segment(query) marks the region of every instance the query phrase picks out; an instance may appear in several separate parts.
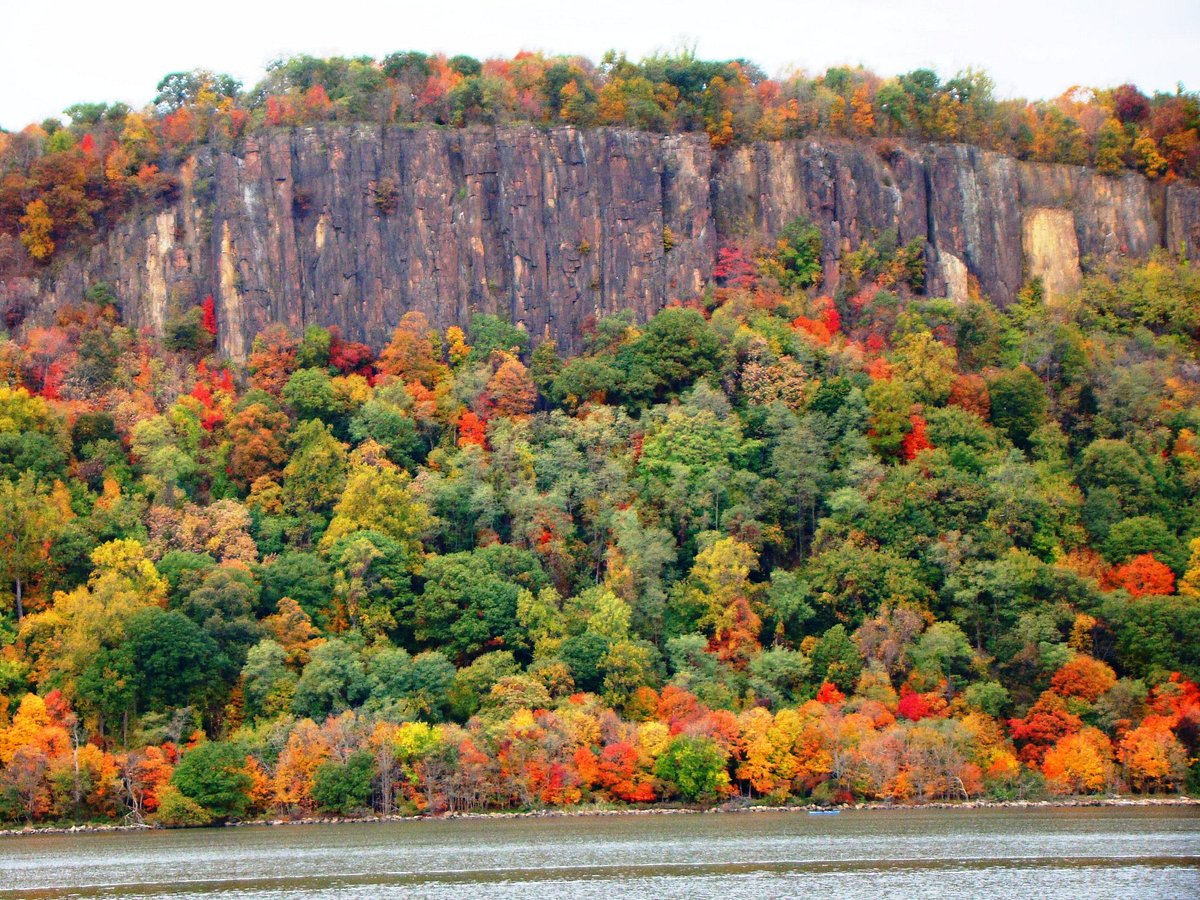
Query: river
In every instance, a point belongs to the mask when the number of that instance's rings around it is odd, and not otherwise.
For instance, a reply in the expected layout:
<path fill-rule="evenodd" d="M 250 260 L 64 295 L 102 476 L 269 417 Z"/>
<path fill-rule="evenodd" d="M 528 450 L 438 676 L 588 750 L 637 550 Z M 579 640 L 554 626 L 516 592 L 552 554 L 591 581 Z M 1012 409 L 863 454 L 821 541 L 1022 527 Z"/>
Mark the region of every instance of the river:
<path fill-rule="evenodd" d="M 25 836 L 0 839 L 0 898 L 281 898 L 454 897 L 458 896 L 610 898 L 616 896 L 757 898 L 805 895 L 882 898 L 1003 896 L 1025 898 L 1200 897 L 1200 811 L 1195 808 L 1119 808 L 851 811 L 820 817 L 791 812 L 517 819 L 417 820 L 411 822 Z"/>

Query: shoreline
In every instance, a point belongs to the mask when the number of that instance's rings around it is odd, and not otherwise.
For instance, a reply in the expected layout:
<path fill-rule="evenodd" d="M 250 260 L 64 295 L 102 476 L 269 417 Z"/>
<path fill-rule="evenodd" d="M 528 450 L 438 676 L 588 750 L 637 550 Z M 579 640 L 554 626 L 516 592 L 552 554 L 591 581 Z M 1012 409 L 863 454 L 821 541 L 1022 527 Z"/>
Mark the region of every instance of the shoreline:
<path fill-rule="evenodd" d="M 290 819 L 281 818 L 230 821 L 221 825 L 195 826 L 201 828 L 289 827 L 297 826 L 443 822 L 450 821 L 644 816 L 651 815 L 687 815 L 777 813 L 781 812 L 803 814 L 812 811 L 874 811 L 907 812 L 930 810 L 968 810 L 1175 807 L 1200 807 L 1200 798 L 1182 795 L 1158 797 L 1093 797 L 1041 800 L 933 802 L 916 804 L 896 804 L 880 801 L 824 806 L 789 805 L 785 806 L 722 805 L 711 807 L 660 806 L 643 808 L 587 808 L 534 810 L 523 812 L 451 812 L 428 815 L 319 816 Z M 0 829 L 0 838 L 29 836 L 191 830 L 187 827 L 180 828 L 148 824 L 96 824 Z"/>

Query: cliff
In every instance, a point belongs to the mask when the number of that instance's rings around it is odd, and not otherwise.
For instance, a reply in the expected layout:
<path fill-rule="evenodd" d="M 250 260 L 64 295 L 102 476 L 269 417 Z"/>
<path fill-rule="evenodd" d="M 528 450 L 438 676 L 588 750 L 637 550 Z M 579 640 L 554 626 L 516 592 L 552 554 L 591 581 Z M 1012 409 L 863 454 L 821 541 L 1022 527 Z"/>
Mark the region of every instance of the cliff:
<path fill-rule="evenodd" d="M 996 304 L 1008 304 L 1029 275 L 1041 275 L 1052 293 L 1070 289 L 1088 260 L 1143 255 L 1162 245 L 1195 259 L 1200 253 L 1200 188 L 1184 184 L 1156 185 L 1133 173 L 1111 178 L 1083 168 L 1028 163 L 966 146 L 913 146 L 880 152 L 873 144 L 826 140 L 762 143 L 715 152 L 701 135 L 662 135 L 613 130 L 511 128 L 455 131 L 357 126 L 269 132 L 250 137 L 238 154 L 204 150 L 183 166 L 180 198 L 165 208 L 127 216 L 87 252 L 58 262 L 41 277 L 0 279 L 0 308 L 20 308 L 37 322 L 99 280 L 112 284 L 130 323 L 159 330 L 173 311 L 215 296 L 221 349 L 229 356 L 244 357 L 255 334 L 269 323 L 338 325 L 346 337 L 381 345 L 407 309 L 422 310 L 437 327 L 465 322 L 472 311 L 497 312 L 576 351 L 585 319 L 629 308 L 644 319 L 671 299 L 692 297 L 711 279 L 717 246 L 736 237 L 769 237 L 798 215 L 811 218 L 824 232 L 826 290 L 836 288 L 840 256 L 891 227 L 902 241 L 927 238 L 928 293 L 962 298 L 971 276 Z"/>

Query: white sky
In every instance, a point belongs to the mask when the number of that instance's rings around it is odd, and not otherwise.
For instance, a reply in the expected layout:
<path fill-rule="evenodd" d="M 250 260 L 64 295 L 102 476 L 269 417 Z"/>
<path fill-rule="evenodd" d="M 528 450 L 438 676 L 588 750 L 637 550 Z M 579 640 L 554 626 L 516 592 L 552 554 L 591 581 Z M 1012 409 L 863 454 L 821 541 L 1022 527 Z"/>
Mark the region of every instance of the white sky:
<path fill-rule="evenodd" d="M 507 57 L 522 49 L 581 54 L 595 59 L 611 47 L 634 58 L 689 43 L 704 58 L 748 57 L 773 76 L 793 67 L 819 72 L 829 65 L 861 63 L 884 76 L 928 65 L 946 77 L 971 64 L 989 70 L 1001 96 L 1051 97 L 1076 84 L 1107 86 L 1132 81 L 1146 91 L 1200 88 L 1200 0 L 829 0 L 693 0 L 667 3 L 650 0 L 294 0 L 283 2 L 209 0 L 199 3 L 64 0 L 51 4 L 19 0 L 0 1 L 0 125 L 13 130 L 55 114 L 73 102 L 122 100 L 137 108 L 152 99 L 157 80 L 167 72 L 202 67 L 233 74 L 249 87 L 261 77 L 267 61 L 293 53 L 383 56 L 398 49 Z"/>

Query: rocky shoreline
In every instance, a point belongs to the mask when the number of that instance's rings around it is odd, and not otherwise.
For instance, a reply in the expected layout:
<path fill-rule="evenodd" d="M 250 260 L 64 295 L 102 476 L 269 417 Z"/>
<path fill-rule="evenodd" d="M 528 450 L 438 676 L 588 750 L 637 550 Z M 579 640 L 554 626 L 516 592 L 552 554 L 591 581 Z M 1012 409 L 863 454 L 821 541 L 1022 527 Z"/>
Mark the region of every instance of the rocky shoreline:
<path fill-rule="evenodd" d="M 523 812 L 452 812 L 433 815 L 379 815 L 348 817 L 310 817 L 290 819 L 261 819 L 232 821 L 216 827 L 276 827 L 316 825 L 441 822 L 455 820 L 499 820 L 666 815 L 744 814 L 770 812 L 804 813 L 815 810 L 912 812 L 922 810 L 1047 809 L 1065 808 L 1200 807 L 1200 799 L 1182 795 L 1170 797 L 1092 797 L 1051 800 L 934 802 L 919 804 L 895 804 L 878 801 L 828 806 L 761 806 L 728 804 L 712 807 L 678 807 L 548 809 Z M 0 837 L 175 830 L 156 824 L 86 825 L 63 827 L 32 827 L 0 830 Z"/>

